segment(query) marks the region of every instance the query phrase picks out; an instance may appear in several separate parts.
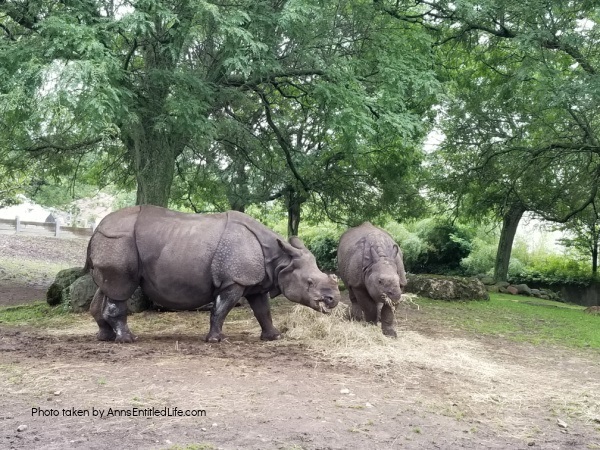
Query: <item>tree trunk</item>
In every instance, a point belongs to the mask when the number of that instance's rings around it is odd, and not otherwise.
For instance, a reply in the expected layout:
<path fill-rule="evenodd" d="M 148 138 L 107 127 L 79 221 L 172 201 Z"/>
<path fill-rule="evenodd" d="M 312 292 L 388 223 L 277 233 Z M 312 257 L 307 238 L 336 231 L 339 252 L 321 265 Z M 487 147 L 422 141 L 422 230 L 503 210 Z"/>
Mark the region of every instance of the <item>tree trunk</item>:
<path fill-rule="evenodd" d="M 517 229 L 519 223 L 525 210 L 521 205 L 514 205 L 505 214 L 503 218 L 503 223 L 495 261 L 494 274 L 494 278 L 496 282 L 503 281 L 507 281 L 508 275 L 508 271 L 513 242 Z"/>
<path fill-rule="evenodd" d="M 168 206 L 175 168 L 175 160 L 184 148 L 184 139 L 179 136 L 175 136 L 163 130 L 156 130 L 150 119 L 139 124 L 133 125 L 123 133 L 125 143 L 129 152 L 137 182 L 137 196 L 136 205 L 148 204 L 166 207 Z"/>
<path fill-rule="evenodd" d="M 598 267 L 598 240 L 596 239 L 593 245 L 592 252 L 592 277 L 595 279 L 597 277 Z"/>
<path fill-rule="evenodd" d="M 302 204 L 307 200 L 306 196 L 301 194 L 294 190 L 290 190 L 287 196 L 286 203 L 288 214 L 288 225 L 287 232 L 289 237 L 298 235 L 300 219 L 301 219 L 301 210 Z"/>
<path fill-rule="evenodd" d="M 229 154 L 234 155 L 234 169 L 232 177 L 228 187 L 227 195 L 230 206 L 231 209 L 244 213 L 250 197 L 249 183 L 245 165 L 245 161 L 231 151 Z"/>

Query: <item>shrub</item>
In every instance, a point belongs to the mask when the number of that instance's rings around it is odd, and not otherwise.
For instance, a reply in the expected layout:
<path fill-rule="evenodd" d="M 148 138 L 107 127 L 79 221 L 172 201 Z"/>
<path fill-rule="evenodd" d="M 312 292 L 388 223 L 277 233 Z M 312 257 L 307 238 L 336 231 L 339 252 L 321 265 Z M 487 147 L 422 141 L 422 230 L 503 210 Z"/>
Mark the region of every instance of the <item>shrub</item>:
<path fill-rule="evenodd" d="M 421 254 L 422 254 L 426 251 L 427 247 L 426 243 L 415 233 L 408 230 L 405 225 L 392 221 L 388 221 L 383 228 L 388 232 L 399 246 L 403 254 L 403 262 L 407 271 L 411 272 Z"/>
<path fill-rule="evenodd" d="M 449 274 L 458 274 L 463 273 L 460 266 L 462 259 L 468 256 L 471 250 L 471 237 L 467 229 L 443 220 L 427 219 L 415 223 L 413 227 L 416 233 L 426 244 L 426 250 L 420 254 L 413 268 L 413 272 L 420 273 Z"/>
<path fill-rule="evenodd" d="M 333 272 L 337 270 L 337 254 L 338 240 L 326 235 L 324 236 L 319 236 L 311 240 L 310 244 L 306 246 L 314 255 L 316 259 L 318 267 L 322 270 L 325 271 Z"/>

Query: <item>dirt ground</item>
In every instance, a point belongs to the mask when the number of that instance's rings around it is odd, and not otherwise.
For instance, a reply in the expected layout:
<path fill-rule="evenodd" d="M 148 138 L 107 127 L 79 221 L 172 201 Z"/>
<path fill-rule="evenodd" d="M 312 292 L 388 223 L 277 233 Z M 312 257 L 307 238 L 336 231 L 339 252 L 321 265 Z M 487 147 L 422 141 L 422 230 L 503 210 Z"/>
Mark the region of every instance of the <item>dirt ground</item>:
<path fill-rule="evenodd" d="M 207 329 L 207 313 L 178 313 L 187 320 L 191 314 L 198 318 L 198 330 L 178 328 L 165 332 L 142 331 L 136 344 L 120 345 L 95 341 L 93 320 L 82 317 L 83 327 L 44 330 L 0 324 L 0 448 L 28 449 L 183 448 L 191 443 L 202 449 L 362 449 L 366 448 L 449 449 L 579 449 L 600 448 L 600 356 L 597 352 L 531 345 L 444 329 L 427 317 L 426 311 L 409 310 L 400 322 L 398 342 L 406 349 L 405 363 L 388 372 L 358 368 L 351 363 L 335 362 L 307 348 L 301 340 L 259 341 L 257 324 L 228 333 L 228 342 L 208 345 L 201 340 Z M 45 290 L 0 280 L 0 305 L 45 299 Z M 205 414 L 198 417 L 174 416 L 132 417 L 125 414 L 145 413 L 150 407 L 162 411 L 204 410 Z M 281 322 L 284 311 L 275 313 L 275 323 Z M 129 318 L 135 333 L 137 318 Z"/>

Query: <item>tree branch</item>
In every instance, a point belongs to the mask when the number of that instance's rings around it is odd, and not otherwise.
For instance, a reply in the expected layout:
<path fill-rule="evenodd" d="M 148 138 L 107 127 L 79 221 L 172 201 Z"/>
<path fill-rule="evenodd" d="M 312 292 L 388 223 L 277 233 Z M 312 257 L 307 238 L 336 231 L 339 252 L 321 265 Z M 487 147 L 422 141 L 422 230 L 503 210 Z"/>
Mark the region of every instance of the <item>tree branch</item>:
<path fill-rule="evenodd" d="M 265 113 L 267 122 L 275 134 L 278 142 L 284 153 L 287 164 L 294 176 L 302 185 L 306 192 L 310 191 L 308 184 L 305 181 L 300 175 L 296 168 L 291 155 L 292 146 L 288 139 L 283 134 L 277 125 L 273 121 L 270 103 L 268 101 L 265 94 L 260 89 L 255 89 L 255 91 L 260 97 L 265 109 Z"/>

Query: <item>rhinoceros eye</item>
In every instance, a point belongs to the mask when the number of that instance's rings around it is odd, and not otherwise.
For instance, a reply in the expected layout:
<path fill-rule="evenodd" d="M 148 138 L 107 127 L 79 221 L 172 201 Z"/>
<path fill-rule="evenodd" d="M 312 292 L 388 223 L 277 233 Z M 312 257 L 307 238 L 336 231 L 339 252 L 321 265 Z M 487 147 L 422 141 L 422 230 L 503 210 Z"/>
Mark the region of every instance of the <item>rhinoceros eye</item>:
<path fill-rule="evenodd" d="M 381 278 L 378 279 L 379 284 L 383 284 L 383 279 Z"/>

